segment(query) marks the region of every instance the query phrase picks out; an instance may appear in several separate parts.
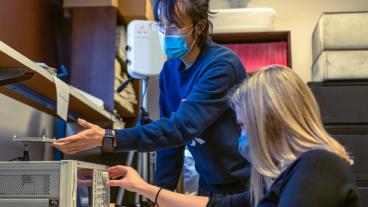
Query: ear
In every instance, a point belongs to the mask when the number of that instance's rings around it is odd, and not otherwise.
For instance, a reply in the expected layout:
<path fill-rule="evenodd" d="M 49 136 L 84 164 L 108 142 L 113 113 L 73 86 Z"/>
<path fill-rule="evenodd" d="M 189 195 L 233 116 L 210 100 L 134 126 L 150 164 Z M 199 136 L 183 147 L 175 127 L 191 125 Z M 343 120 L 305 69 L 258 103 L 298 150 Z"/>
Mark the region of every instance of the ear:
<path fill-rule="evenodd" d="M 196 38 L 204 31 L 206 24 L 205 25 L 206 21 L 207 20 L 202 20 L 198 22 L 194 29 L 192 37 L 195 38 Z"/>
<path fill-rule="evenodd" d="M 208 21 L 203 19 L 199 22 L 198 23 L 196 30 L 196 34 L 197 36 L 201 34 L 202 34 L 205 29 L 207 22 Z"/>

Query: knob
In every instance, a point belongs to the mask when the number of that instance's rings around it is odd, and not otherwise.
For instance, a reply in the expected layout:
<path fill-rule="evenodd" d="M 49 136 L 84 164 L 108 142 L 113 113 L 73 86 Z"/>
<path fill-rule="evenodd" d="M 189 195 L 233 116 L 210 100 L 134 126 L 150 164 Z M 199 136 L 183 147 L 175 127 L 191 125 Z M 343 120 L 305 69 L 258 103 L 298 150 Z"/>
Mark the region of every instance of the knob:
<path fill-rule="evenodd" d="M 102 175 L 102 181 L 104 185 L 105 185 L 108 180 L 109 180 L 109 176 L 107 172 L 103 172 Z"/>

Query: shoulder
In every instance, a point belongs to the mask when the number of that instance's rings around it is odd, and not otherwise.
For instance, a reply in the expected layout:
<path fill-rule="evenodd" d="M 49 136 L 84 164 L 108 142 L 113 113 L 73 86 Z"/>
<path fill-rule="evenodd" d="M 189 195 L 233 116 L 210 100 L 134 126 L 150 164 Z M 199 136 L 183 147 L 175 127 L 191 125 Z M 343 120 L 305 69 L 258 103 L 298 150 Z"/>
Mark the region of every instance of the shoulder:
<path fill-rule="evenodd" d="M 343 177 L 351 179 L 352 175 L 352 170 L 350 164 L 345 160 L 336 154 L 323 149 L 315 149 L 304 152 L 284 173 L 287 177 L 293 174 L 318 175 L 323 176 L 321 175 L 326 175 L 338 177 L 342 178 Z"/>
<path fill-rule="evenodd" d="M 283 206 L 304 206 L 305 202 L 312 202 L 316 204 L 316 206 L 346 206 L 348 202 L 350 207 L 359 202 L 359 197 L 356 189 L 356 185 L 352 170 L 348 162 L 334 153 L 325 150 L 315 149 L 303 153 L 289 168 L 284 171 L 274 183 L 271 191 L 284 194 L 283 198 L 280 198 L 280 202 L 285 204 Z M 289 196 L 295 198 L 294 200 L 288 200 Z"/>
<path fill-rule="evenodd" d="M 299 161 L 302 163 L 306 164 L 325 165 L 338 165 L 349 166 L 348 162 L 336 154 L 332 152 L 322 149 L 315 149 L 304 152 L 299 158 Z"/>
<path fill-rule="evenodd" d="M 201 65 L 204 67 L 201 67 L 202 73 L 209 73 L 211 77 L 217 74 L 226 75 L 230 77 L 234 77 L 239 80 L 235 81 L 238 82 L 246 77 L 246 71 L 242 63 L 236 54 L 230 49 L 213 42 L 211 42 L 207 47 Z"/>

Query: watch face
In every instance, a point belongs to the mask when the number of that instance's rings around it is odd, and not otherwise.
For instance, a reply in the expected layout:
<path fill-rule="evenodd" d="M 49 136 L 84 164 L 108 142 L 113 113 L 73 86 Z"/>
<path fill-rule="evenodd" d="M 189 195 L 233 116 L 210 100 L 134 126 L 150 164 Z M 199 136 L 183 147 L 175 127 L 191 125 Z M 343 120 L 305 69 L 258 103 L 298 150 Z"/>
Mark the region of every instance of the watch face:
<path fill-rule="evenodd" d="M 105 152 L 114 152 L 115 147 L 114 144 L 115 146 L 114 139 L 115 141 L 113 130 L 109 129 L 106 129 L 105 131 L 105 135 L 103 139 L 103 145 L 102 150 Z"/>
<path fill-rule="evenodd" d="M 114 143 L 113 142 L 113 138 L 107 137 L 106 136 L 103 140 L 103 147 L 106 148 L 113 148 Z"/>
<path fill-rule="evenodd" d="M 106 129 L 105 132 L 105 137 L 108 137 L 113 138 L 114 137 L 113 130 L 110 129 Z"/>

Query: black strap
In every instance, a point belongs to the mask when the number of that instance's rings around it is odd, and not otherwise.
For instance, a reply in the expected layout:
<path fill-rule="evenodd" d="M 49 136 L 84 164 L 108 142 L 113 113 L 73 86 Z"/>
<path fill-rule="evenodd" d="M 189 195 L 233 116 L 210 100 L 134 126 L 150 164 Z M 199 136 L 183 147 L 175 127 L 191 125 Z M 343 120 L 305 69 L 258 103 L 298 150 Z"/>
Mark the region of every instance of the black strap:
<path fill-rule="evenodd" d="M 155 207 L 159 207 L 158 202 L 157 204 L 158 197 L 162 189 L 163 188 L 160 188 L 157 193 L 155 197 L 155 200 L 153 206 Z"/>

